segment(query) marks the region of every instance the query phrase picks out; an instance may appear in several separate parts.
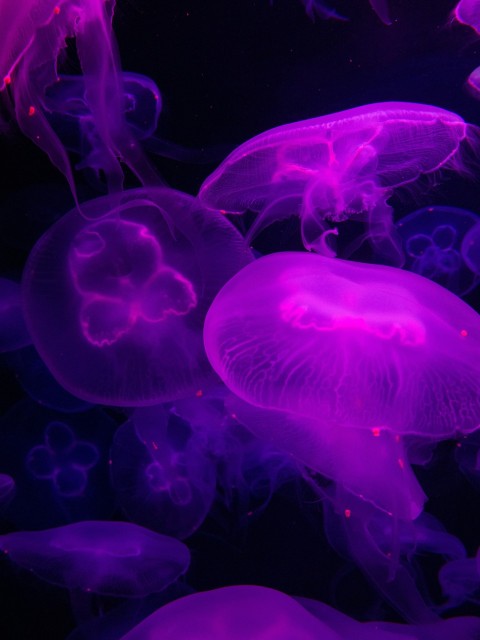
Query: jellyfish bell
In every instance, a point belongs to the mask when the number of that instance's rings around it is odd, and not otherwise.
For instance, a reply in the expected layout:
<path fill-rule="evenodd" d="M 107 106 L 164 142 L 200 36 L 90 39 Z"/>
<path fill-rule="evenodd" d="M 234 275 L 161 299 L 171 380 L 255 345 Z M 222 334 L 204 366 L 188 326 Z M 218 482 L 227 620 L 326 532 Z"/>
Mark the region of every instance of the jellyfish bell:
<path fill-rule="evenodd" d="M 453 15 L 459 23 L 469 26 L 477 32 L 477 34 L 480 34 L 480 6 L 477 0 L 460 0 L 453 11 Z"/>
<path fill-rule="evenodd" d="M 403 254 L 392 221 L 392 210 L 387 201 L 395 189 L 414 184 L 421 176 L 449 168 L 464 173 L 463 150 L 467 144 L 476 144 L 475 130 L 454 113 L 433 106 L 411 103 L 378 103 L 304 121 L 281 126 L 256 136 L 233 151 L 202 185 L 199 197 L 208 206 L 232 214 L 239 214 L 249 209 L 260 213 L 249 232 L 249 239 L 277 220 L 296 214 L 300 216 L 303 242 L 306 248 L 321 252 L 324 244 L 322 236 L 329 224 L 354 219 L 367 223 L 367 237 L 378 251 L 393 264 L 402 264 Z"/>
<path fill-rule="evenodd" d="M 196 393 L 217 380 L 204 353 L 202 338 L 203 321 L 210 302 L 226 281 L 253 258 L 240 235 L 225 218 L 205 209 L 190 196 L 169 189 L 139 189 L 93 201 L 82 207 L 82 216 L 74 209 L 49 230 L 33 250 L 24 273 L 24 295 L 26 314 L 36 348 L 54 376 L 68 391 L 85 400 L 110 404 L 132 406 L 165 402 Z"/>
<path fill-rule="evenodd" d="M 460 296 L 466 295 L 478 285 L 478 274 L 468 263 L 463 254 L 464 239 L 478 222 L 478 216 L 473 212 L 453 207 L 441 206 L 433 206 L 418 210 L 400 219 L 396 224 L 397 231 L 403 242 L 405 253 L 405 268 L 434 281 Z"/>
<path fill-rule="evenodd" d="M 130 523 L 122 522 L 84 521 L 54 529 L 32 532 L 17 532 L 0 536 L 0 548 L 15 563 L 34 572 L 40 578 L 58 586 L 100 594 L 122 597 L 139 597 L 161 591 L 188 570 L 190 558 L 187 547 L 175 539 L 160 535 Z"/>

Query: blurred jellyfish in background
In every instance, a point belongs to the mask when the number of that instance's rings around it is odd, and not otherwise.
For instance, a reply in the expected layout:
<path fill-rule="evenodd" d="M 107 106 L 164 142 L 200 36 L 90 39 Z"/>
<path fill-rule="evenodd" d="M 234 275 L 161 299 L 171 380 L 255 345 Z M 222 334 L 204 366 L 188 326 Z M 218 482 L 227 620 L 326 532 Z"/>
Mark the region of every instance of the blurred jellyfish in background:
<path fill-rule="evenodd" d="M 200 526 L 210 510 L 216 491 L 216 473 L 215 462 L 201 446 L 198 438 L 187 422 L 181 420 L 165 408 L 159 406 L 135 411 L 131 419 L 116 431 L 111 452 L 111 475 L 118 502 L 128 519 L 158 532 L 180 538 L 188 537 Z"/>
<path fill-rule="evenodd" d="M 110 517 L 114 510 L 114 497 L 109 481 L 109 448 L 116 423 L 100 409 L 93 409 L 83 414 L 61 414 L 24 399 L 0 418 L 0 470 L 13 478 L 16 486 L 15 495 L 5 511 L 5 517 L 19 528 L 38 529 L 66 524 L 78 520 Z"/>
<path fill-rule="evenodd" d="M 472 271 L 474 273 L 478 276 L 480 276 L 480 220 L 475 226 L 471 228 L 465 236 L 462 243 L 461 250 L 462 256 L 465 262 Z"/>
<path fill-rule="evenodd" d="M 24 293 L 26 317 L 35 346 L 53 375 L 68 391 L 87 401 L 130 406 L 153 404 L 186 396 L 208 387 L 216 379 L 204 353 L 202 337 L 203 321 L 210 302 L 225 282 L 253 259 L 243 240 L 231 223 L 216 212 L 206 210 L 190 196 L 168 189 L 141 189 L 93 201 L 82 207 L 83 217 L 75 210 L 66 215 L 43 236 L 34 248 L 24 272 Z"/>
<path fill-rule="evenodd" d="M 476 558 L 465 558 L 452 560 L 441 567 L 439 574 L 439 581 L 444 595 L 447 599 L 446 603 L 443 607 L 444 610 L 457 607 L 468 601 L 480 605 L 480 552 L 477 552 Z"/>
<path fill-rule="evenodd" d="M 405 268 L 434 281 L 460 296 L 465 295 L 475 288 L 479 282 L 478 273 L 474 271 L 466 261 L 463 255 L 462 248 L 464 239 L 472 227 L 478 223 L 479 219 L 475 213 L 453 207 L 433 206 L 418 210 L 400 219 L 395 226 L 402 240 L 405 253 Z"/>
<path fill-rule="evenodd" d="M 0 277 L 0 353 L 16 350 L 27 345 L 31 344 L 31 339 L 27 330 L 23 316 L 20 285 L 15 282 Z"/>
<path fill-rule="evenodd" d="M 15 483 L 12 477 L 4 473 L 0 473 L 0 512 L 2 512 L 3 508 L 7 505 L 12 498 L 15 491 Z"/>
<path fill-rule="evenodd" d="M 326 243 L 329 226 L 350 219 L 364 222 L 368 228 L 365 235 L 354 242 L 359 245 L 367 238 L 381 258 L 396 266 L 403 263 L 401 244 L 394 227 L 389 199 L 395 189 L 413 184 L 423 175 L 439 172 L 442 168 L 469 173 L 463 159 L 466 145 L 476 145 L 475 130 L 455 114 L 433 106 L 409 103 L 378 103 L 275 128 L 259 135 L 237 148 L 203 184 L 199 196 L 204 205 L 232 214 L 240 214 L 249 209 L 259 213 L 247 236 L 248 241 L 273 222 L 296 214 L 300 216 L 303 243 L 306 248 L 329 256 L 333 253 Z"/>
<path fill-rule="evenodd" d="M 349 521 L 345 533 L 363 570 L 409 620 L 427 621 L 432 615 L 416 593 L 414 583 L 405 570 L 394 567 L 399 554 L 394 548 L 390 555 L 381 552 L 372 533 L 365 528 L 378 509 L 392 519 L 392 544 L 397 547 L 398 520 L 410 523 L 420 516 L 426 498 L 409 465 L 408 450 L 411 439 L 432 443 L 476 430 L 480 424 L 480 403 L 478 367 L 480 328 L 478 315 L 458 298 L 436 284 L 408 272 L 377 266 L 340 261 L 302 253 L 283 253 L 261 258 L 235 276 L 217 296 L 205 320 L 205 347 L 211 363 L 226 385 L 240 398 L 230 405 L 240 422 L 260 436 L 271 441 L 310 468 L 335 481 L 338 490 L 333 499 L 337 512 Z"/>
<path fill-rule="evenodd" d="M 141 597 L 164 589 L 187 571 L 190 561 L 190 555 L 187 547 L 175 539 L 160 535 L 133 524 L 124 522 L 85 521 L 58 528 L 32 532 L 16 532 L 0 536 L 0 548 L 11 561 L 33 572 L 42 579 L 53 584 L 73 590 L 78 589 L 98 594 L 122 597 Z"/>
<path fill-rule="evenodd" d="M 112 24 L 115 0 L 83 0 L 76 2 L 69 0 L 28 0 L 19 5 L 13 5 L 7 0 L 1 0 L 3 44 L 0 59 L 0 88 L 21 131 L 48 154 L 51 161 L 66 177 L 75 195 L 74 178 L 66 151 L 47 116 L 50 109 L 48 92 L 58 81 L 62 66 L 68 59 L 67 39 L 74 39 L 84 85 L 83 98 L 95 129 L 89 136 L 90 144 L 95 137 L 95 167 L 104 173 L 109 191 L 118 191 L 123 185 L 123 173 L 119 159 L 126 163 L 143 184 L 158 182 L 158 178 L 145 158 L 139 145 L 130 132 L 124 116 L 124 90 Z M 88 153 L 90 164 L 93 151 Z"/>

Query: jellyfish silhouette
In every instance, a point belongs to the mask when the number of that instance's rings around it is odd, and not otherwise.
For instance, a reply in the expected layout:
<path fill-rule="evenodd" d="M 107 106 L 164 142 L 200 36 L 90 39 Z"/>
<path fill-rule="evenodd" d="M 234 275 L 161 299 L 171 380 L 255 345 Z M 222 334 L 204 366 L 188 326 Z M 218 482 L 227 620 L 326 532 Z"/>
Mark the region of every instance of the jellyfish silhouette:
<path fill-rule="evenodd" d="M 64 414 L 45 408 L 26 399 L 15 405 L 0 418 L 0 469 L 15 480 L 15 493 L 5 509 L 5 515 L 17 528 L 40 529 L 63 525 L 79 520 L 109 518 L 114 510 L 114 494 L 109 482 L 109 450 L 116 423 L 100 409 L 92 409 L 81 414 Z"/>
<path fill-rule="evenodd" d="M 240 421 L 257 435 L 274 443 L 310 468 L 335 481 L 337 491 L 332 500 L 349 525 L 345 533 L 353 549 L 358 550 L 358 564 L 404 615 L 413 621 L 427 622 L 432 617 L 403 569 L 381 551 L 365 526 L 377 509 L 398 521 L 413 522 L 422 512 L 425 496 L 409 465 L 408 452 L 411 439 L 434 442 L 480 428 L 480 407 L 478 374 L 479 332 L 478 314 L 453 294 L 424 278 L 392 268 L 333 260 L 311 254 L 287 253 L 263 257 L 236 275 L 222 290 L 213 303 L 205 321 L 205 345 L 210 361 L 227 386 L 239 397 L 229 405 Z"/>
<path fill-rule="evenodd" d="M 249 209 L 260 213 L 249 232 L 249 240 L 274 221 L 296 214 L 300 215 L 302 236 L 305 247 L 321 253 L 330 253 L 325 246 L 325 233 L 329 224 L 354 219 L 367 223 L 367 237 L 380 255 L 395 265 L 402 264 L 403 258 L 400 243 L 394 228 L 388 199 L 396 188 L 411 185 L 423 175 L 449 168 L 461 172 L 467 172 L 463 159 L 463 148 L 470 143 L 476 145 L 476 131 L 455 114 L 433 106 L 409 103 L 377 103 L 309 120 L 281 126 L 263 133 L 248 141 L 231 153 L 201 187 L 199 197 L 207 206 L 221 210 L 225 213 L 239 214 Z"/>
<path fill-rule="evenodd" d="M 74 194 L 75 188 L 73 175 L 66 151 L 48 120 L 48 90 L 57 82 L 60 63 L 65 56 L 67 38 L 74 38 L 84 81 L 84 99 L 92 116 L 96 134 L 96 150 L 98 165 L 105 174 L 109 191 L 119 190 L 123 182 L 123 172 L 118 158 L 123 160 L 144 184 L 158 181 L 135 139 L 130 133 L 124 117 L 124 95 L 117 50 L 111 24 L 116 0 L 82 0 L 75 2 L 68 0 L 28 0 L 19 6 L 2 0 L 2 49 L 0 55 L 0 87 L 22 132 L 49 155 L 51 161 L 66 177 Z"/>
<path fill-rule="evenodd" d="M 135 411 L 130 421 L 119 428 L 115 435 L 111 453 L 111 475 L 118 502 L 129 519 L 155 531 L 183 539 L 192 534 L 202 523 L 209 511 L 216 493 L 216 475 L 215 462 L 201 446 L 199 441 L 188 423 L 182 421 L 165 408 L 160 406 Z"/>
<path fill-rule="evenodd" d="M 58 528 L 33 532 L 17 532 L 0 536 L 0 548 L 13 562 L 33 572 L 42 579 L 53 584 L 71 589 L 78 589 L 98 594 L 125 597 L 140 597 L 162 590 L 188 570 L 190 559 L 188 548 L 178 541 L 126 522 L 85 521 Z"/>
<path fill-rule="evenodd" d="M 476 225 L 469 229 L 463 240 L 461 248 L 462 257 L 470 270 L 478 276 L 480 276 L 480 220 Z"/>
<path fill-rule="evenodd" d="M 434 206 L 421 209 L 410 214 L 398 221 L 396 228 L 403 242 L 405 250 L 405 262 L 404 267 L 418 274 L 435 281 L 460 296 L 467 294 L 478 285 L 477 272 L 469 265 L 462 254 L 463 239 L 468 235 L 470 229 L 478 223 L 478 216 L 472 212 L 454 207 Z"/>
<path fill-rule="evenodd" d="M 92 201 L 82 207 L 83 217 L 74 209 L 49 230 L 34 248 L 24 272 L 24 292 L 26 315 L 34 344 L 53 375 L 68 391 L 87 401 L 129 406 L 160 403 L 192 394 L 209 385 L 215 378 L 204 352 L 202 337 L 204 316 L 214 296 L 229 278 L 252 259 L 240 235 L 226 219 L 205 209 L 190 196 L 168 189 L 140 189 Z"/>

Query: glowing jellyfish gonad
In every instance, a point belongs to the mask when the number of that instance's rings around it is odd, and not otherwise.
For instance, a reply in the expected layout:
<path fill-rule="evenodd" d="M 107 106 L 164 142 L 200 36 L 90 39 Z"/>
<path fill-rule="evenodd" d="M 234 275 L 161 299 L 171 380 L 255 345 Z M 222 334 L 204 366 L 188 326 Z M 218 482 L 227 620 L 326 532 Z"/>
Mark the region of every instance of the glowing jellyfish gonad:
<path fill-rule="evenodd" d="M 472 140 L 475 131 L 455 114 L 433 106 L 410 103 L 377 103 L 278 127 L 256 136 L 233 151 L 203 184 L 199 196 L 206 205 L 230 214 L 239 214 L 249 209 L 260 213 L 249 232 L 250 238 L 275 221 L 296 214 L 300 215 L 304 247 L 325 253 L 324 234 L 329 224 L 352 218 L 367 223 L 367 237 L 380 254 L 394 264 L 402 264 L 403 256 L 392 222 L 392 210 L 387 201 L 396 188 L 412 184 L 423 175 L 433 173 L 443 168 L 450 168 L 461 172 L 465 170 L 462 156 L 463 147 Z"/>

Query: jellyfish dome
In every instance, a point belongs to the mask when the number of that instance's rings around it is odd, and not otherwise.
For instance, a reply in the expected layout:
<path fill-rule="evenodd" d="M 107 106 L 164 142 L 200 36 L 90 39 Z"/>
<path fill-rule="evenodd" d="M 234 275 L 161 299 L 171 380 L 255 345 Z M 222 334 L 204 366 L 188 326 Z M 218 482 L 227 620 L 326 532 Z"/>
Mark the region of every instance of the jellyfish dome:
<path fill-rule="evenodd" d="M 170 401 L 194 393 L 208 385 L 215 378 L 203 349 L 202 331 L 205 314 L 213 298 L 225 282 L 252 259 L 241 236 L 227 220 L 215 213 L 206 210 L 193 198 L 172 190 L 162 189 L 141 189 L 92 201 L 82 207 L 82 216 L 75 209 L 52 227 L 38 242 L 25 269 L 23 290 L 27 320 L 35 346 L 55 378 L 69 391 L 82 399 L 94 402 L 130 406 Z"/>
<path fill-rule="evenodd" d="M 303 241 L 306 248 L 324 252 L 323 234 L 329 222 L 334 223 L 353 218 L 367 223 L 369 240 L 394 264 L 401 263 L 403 255 L 393 227 L 391 207 L 386 203 L 394 189 L 411 184 L 423 175 L 447 168 L 463 171 L 462 148 L 472 137 L 472 129 L 458 115 L 436 107 L 421 104 L 388 102 L 367 105 L 337 113 L 281 126 L 263 133 L 244 143 L 229 155 L 201 187 L 199 198 L 208 206 L 228 213 L 239 214 L 250 209 L 260 214 L 250 230 L 250 237 L 275 221 L 296 214 L 300 215 Z"/>
<path fill-rule="evenodd" d="M 457 21 L 474 29 L 477 33 L 480 33 L 480 5 L 478 0 L 461 0 L 456 6 L 454 10 L 454 15 Z"/>
<path fill-rule="evenodd" d="M 187 547 L 175 539 L 157 534 L 133 524 L 122 522 L 86 521 L 58 528 L 33 532 L 17 532 L 0 536 L 0 548 L 12 561 L 29 570 L 48 582 L 71 589 L 79 589 L 103 595 L 126 597 L 141 597 L 160 591 L 173 582 L 188 569 L 190 558 Z"/>

